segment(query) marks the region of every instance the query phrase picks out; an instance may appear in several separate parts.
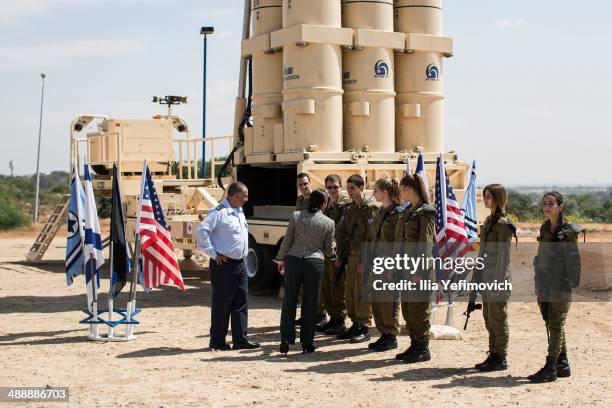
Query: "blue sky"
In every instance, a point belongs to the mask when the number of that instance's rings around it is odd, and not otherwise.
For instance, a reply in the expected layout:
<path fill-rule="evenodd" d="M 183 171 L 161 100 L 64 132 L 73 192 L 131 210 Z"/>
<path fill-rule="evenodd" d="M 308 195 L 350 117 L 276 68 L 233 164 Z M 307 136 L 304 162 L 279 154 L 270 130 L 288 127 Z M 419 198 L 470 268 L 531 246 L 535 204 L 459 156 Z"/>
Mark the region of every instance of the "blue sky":
<path fill-rule="evenodd" d="M 41 167 L 43 171 L 68 169 L 68 129 L 71 118 L 80 113 L 98 113 L 120 118 L 144 118 L 166 111 L 150 102 L 152 95 L 176 94 L 189 96 L 189 104 L 176 109 L 198 134 L 201 127 L 202 47 L 199 27 L 212 24 L 217 30 L 209 42 L 208 135 L 230 135 L 233 121 L 233 101 L 236 96 L 242 16 L 242 0 L 21 0 L 11 2 L 4 0 L 0 17 L 0 132 L 3 142 L 0 152 L 0 173 L 7 175 L 9 159 L 14 161 L 16 174 L 34 173 L 40 97 L 40 71 L 47 74 Z M 510 1 L 488 0 L 446 0 L 444 4 L 444 33 L 455 38 L 455 56 L 446 62 L 446 150 L 456 150 L 464 161 L 479 161 L 479 184 L 497 181 L 510 185 L 549 184 L 612 184 L 610 121 L 612 86 L 611 25 L 612 3 L 598 0 L 581 9 L 578 2 L 566 0 Z"/>

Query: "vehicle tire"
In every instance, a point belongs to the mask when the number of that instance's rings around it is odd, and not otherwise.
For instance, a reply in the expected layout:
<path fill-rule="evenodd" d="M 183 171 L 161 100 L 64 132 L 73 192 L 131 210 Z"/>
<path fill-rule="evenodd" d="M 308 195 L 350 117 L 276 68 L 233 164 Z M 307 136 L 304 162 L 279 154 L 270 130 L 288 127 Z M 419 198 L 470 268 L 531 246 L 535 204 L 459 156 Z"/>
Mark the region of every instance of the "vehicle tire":
<path fill-rule="evenodd" d="M 276 253 L 274 246 L 258 244 L 252 236 L 249 236 L 249 250 L 245 261 L 247 270 L 247 275 L 249 279 L 249 287 L 251 290 L 258 291 L 274 288 L 278 279 L 277 267 L 273 260 Z"/>
<path fill-rule="evenodd" d="M 255 290 L 259 290 L 263 289 L 264 265 L 264 253 L 263 246 L 256 243 L 254 238 L 249 235 L 249 249 L 245 261 L 249 283 L 249 289 Z"/>

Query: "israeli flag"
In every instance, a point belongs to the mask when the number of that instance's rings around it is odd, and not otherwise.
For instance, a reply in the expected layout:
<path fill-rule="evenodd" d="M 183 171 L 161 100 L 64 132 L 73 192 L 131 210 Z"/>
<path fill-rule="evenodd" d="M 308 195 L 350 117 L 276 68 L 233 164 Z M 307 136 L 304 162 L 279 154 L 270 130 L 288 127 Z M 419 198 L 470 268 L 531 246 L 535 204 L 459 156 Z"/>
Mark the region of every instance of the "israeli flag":
<path fill-rule="evenodd" d="M 425 186 L 426 191 L 429 192 L 429 188 L 426 174 L 425 169 L 424 160 L 422 152 L 420 149 L 419 153 L 416 170 L 416 174 L 418 174 L 421 178 L 422 179 Z"/>
<path fill-rule="evenodd" d="M 78 166 L 73 162 L 71 184 L 71 189 L 68 212 L 66 256 L 66 277 L 67 285 L 71 285 L 75 276 L 81 275 L 83 268 L 83 260 L 84 222 L 84 212 L 85 194 L 78 173 Z"/>
<path fill-rule="evenodd" d="M 476 204 L 476 162 L 474 159 L 472 166 L 470 179 L 468 187 L 461 206 L 461 211 L 463 215 L 469 242 L 473 242 L 478 240 L 477 227 Z"/>
<path fill-rule="evenodd" d="M 85 193 L 85 226 L 84 253 L 87 291 L 88 308 L 92 313 L 93 293 L 93 288 L 92 269 L 94 270 L 96 286 L 98 290 L 100 286 L 99 279 L 99 271 L 104 262 L 104 257 L 98 217 L 92 184 L 91 169 L 86 161 L 84 171 Z"/>

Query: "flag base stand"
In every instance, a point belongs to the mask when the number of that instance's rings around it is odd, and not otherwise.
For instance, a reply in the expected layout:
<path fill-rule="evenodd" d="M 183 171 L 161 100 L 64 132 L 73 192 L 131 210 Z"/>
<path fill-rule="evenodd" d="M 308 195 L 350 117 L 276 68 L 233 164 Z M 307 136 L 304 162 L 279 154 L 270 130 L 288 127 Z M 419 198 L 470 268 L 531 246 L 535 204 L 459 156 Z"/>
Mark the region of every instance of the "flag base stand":
<path fill-rule="evenodd" d="M 453 326 L 453 313 L 454 303 L 446 303 L 444 304 L 433 305 L 432 316 L 432 323 L 435 322 L 438 309 L 442 306 L 446 307 L 447 311 L 445 324 L 432 324 L 430 330 L 431 338 L 434 340 L 461 340 L 461 332 Z"/>
<path fill-rule="evenodd" d="M 98 319 L 94 319 L 94 314 L 86 309 L 82 311 L 88 316 L 79 322 L 81 324 L 89 324 L 91 328 L 90 331 L 90 335 L 86 338 L 91 341 L 108 342 L 123 342 L 133 340 L 137 338 L 132 332 L 132 330 L 126 330 L 129 334 L 122 335 L 124 334 L 115 335 L 111 329 L 123 324 L 127 327 L 139 324 L 139 322 L 133 317 L 140 313 L 141 309 L 137 308 L 131 313 L 130 319 L 128 319 L 126 308 L 113 308 L 113 313 L 117 313 L 121 318 L 118 320 L 103 319 L 98 315 Z M 97 329 L 99 325 L 105 325 L 109 328 L 110 336 L 109 333 L 99 334 Z M 99 314 L 108 313 L 109 309 L 98 309 Z"/>

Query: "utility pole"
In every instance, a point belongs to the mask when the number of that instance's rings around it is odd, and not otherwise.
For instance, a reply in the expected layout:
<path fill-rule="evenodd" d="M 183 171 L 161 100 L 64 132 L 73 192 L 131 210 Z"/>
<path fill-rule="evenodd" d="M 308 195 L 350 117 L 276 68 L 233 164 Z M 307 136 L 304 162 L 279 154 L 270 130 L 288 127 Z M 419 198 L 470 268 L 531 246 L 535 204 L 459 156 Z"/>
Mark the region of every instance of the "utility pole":
<path fill-rule="evenodd" d="M 202 134 L 202 138 L 206 138 L 206 104 L 207 82 L 207 36 L 214 34 L 214 27 L 201 27 L 200 34 L 204 36 L 203 39 L 203 111 Z M 203 142 L 202 153 L 202 171 L 201 169 L 202 178 L 206 178 L 206 142 Z"/>
<path fill-rule="evenodd" d="M 44 92 L 45 80 L 46 74 L 42 73 L 40 75 L 42 79 L 41 95 L 40 114 L 39 122 L 38 145 L 37 161 L 36 170 L 36 189 L 35 198 L 34 219 L 35 224 L 38 222 L 39 208 L 39 196 L 40 174 L 40 152 L 41 144 L 42 124 L 43 114 Z"/>

